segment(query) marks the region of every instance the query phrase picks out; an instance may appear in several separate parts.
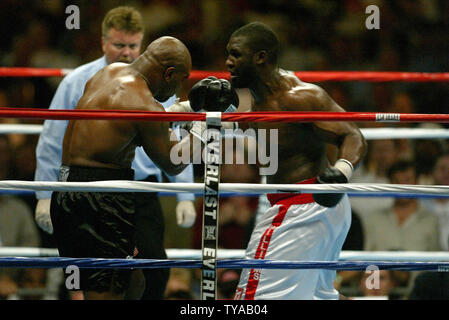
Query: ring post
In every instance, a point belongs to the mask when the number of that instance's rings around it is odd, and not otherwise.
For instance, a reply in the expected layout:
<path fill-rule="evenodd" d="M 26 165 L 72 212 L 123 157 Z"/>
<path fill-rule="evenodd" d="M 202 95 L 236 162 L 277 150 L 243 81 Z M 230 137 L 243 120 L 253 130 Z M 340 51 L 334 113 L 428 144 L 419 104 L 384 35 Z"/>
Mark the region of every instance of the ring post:
<path fill-rule="evenodd" d="M 207 127 L 204 151 L 204 161 L 205 165 L 204 174 L 204 197 L 202 237 L 202 266 L 201 289 L 201 300 L 216 300 L 216 292 L 217 282 L 216 273 L 217 263 L 218 231 L 219 197 L 220 165 L 221 161 L 221 112 L 206 112 L 206 123 Z"/>

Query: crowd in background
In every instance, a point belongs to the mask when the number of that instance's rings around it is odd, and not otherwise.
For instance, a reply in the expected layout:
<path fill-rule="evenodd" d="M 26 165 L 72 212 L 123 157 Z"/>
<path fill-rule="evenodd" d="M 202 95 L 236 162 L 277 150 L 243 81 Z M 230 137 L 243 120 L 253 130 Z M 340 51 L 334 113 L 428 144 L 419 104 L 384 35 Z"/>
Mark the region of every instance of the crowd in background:
<path fill-rule="evenodd" d="M 225 46 L 232 31 L 248 22 L 257 20 L 271 25 L 281 41 L 280 67 L 294 71 L 319 71 L 352 70 L 422 72 L 449 72 L 449 2 L 444 0 L 346 0 L 342 1 L 320 0 L 291 1 L 287 0 L 261 0 L 223 1 L 219 0 L 75 1 L 80 10 L 80 30 L 67 30 L 65 8 L 75 2 L 60 0 L 20 1 L 2 0 L 0 4 L 0 65 L 10 67 L 74 68 L 101 56 L 101 21 L 106 11 L 118 5 L 129 5 L 140 9 L 146 25 L 144 46 L 159 36 L 172 35 L 183 41 L 191 51 L 194 70 L 225 70 Z M 344 249 L 378 251 L 398 250 L 431 251 L 449 250 L 449 201 L 438 199 L 366 198 L 352 197 L 353 221 Z M 370 140 L 368 154 L 351 182 L 366 183 L 436 184 L 449 185 L 449 144 L 447 140 Z M 418 113 L 446 113 L 449 100 L 449 84 L 444 82 L 378 82 L 318 82 L 347 111 Z M 7 195 L 3 193 L 0 197 L 0 246 L 53 247 L 53 239 L 35 226 L 33 215 L 36 202 L 33 194 Z M 244 249 L 257 208 L 257 198 L 251 197 L 222 198 L 220 205 L 220 246 L 229 249 Z M 61 78 L 0 78 L 0 107 L 47 108 Z M 15 134 L 0 135 L 0 180 L 34 180 L 36 136 Z M 371 291 L 366 288 L 366 275 L 358 272 L 340 272 L 337 284 L 343 293 L 350 295 L 374 295 L 418 298 L 414 285 L 423 281 L 419 273 L 381 272 L 382 290 Z M 0 299 L 13 296 L 21 288 L 49 284 L 48 274 L 39 269 L 24 272 L 2 269 L 0 273 Z M 198 274 L 194 271 L 173 269 L 167 292 L 167 299 L 198 298 Z M 200 248 L 202 202 L 197 198 L 198 220 L 192 229 L 182 230 L 186 237 L 171 237 L 173 233 L 167 232 L 167 247 Z M 258 183 L 258 170 L 251 165 L 223 165 L 222 182 Z M 222 270 L 219 275 L 220 298 L 232 298 L 239 270 Z M 380 30 L 367 30 L 365 7 L 372 3 L 380 8 Z M 445 128 L 444 124 L 400 124 L 393 127 Z M 0 123 L 43 123 L 39 120 L 0 119 Z M 190 79 L 178 96 L 184 98 L 193 83 Z M 442 276 L 434 281 L 449 290 L 448 280 Z M 202 180 L 202 167 L 197 165 L 194 171 L 198 181 Z M 369 123 L 359 123 L 360 127 L 379 126 Z M 167 223 L 167 229 L 179 228 L 174 224 Z"/>

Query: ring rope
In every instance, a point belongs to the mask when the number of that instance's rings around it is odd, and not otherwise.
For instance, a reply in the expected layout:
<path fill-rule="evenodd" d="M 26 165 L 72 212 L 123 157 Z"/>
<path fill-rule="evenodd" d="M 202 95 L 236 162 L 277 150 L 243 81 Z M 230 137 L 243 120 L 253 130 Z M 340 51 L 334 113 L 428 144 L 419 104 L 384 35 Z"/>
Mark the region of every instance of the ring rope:
<path fill-rule="evenodd" d="M 219 192 L 247 193 L 261 194 L 270 193 L 292 193 L 296 192 L 309 193 L 346 193 L 350 192 L 356 194 L 392 192 L 405 195 L 434 195 L 438 196 L 449 193 L 449 186 L 437 185 L 366 184 L 359 183 L 339 184 L 261 184 L 239 183 L 220 183 Z M 169 192 L 204 193 L 204 183 L 163 183 L 136 181 L 116 180 L 85 182 L 69 182 L 35 181 L 4 180 L 0 182 L 0 189 L 6 189 L 44 191 L 106 192 Z"/>
<path fill-rule="evenodd" d="M 340 270 L 365 270 L 369 267 L 374 265 L 380 269 L 387 270 L 418 271 L 426 271 L 449 272 L 449 262 L 396 262 L 374 261 L 295 261 L 248 259 L 224 259 L 216 261 L 216 268 L 237 269 L 246 268 L 269 269 L 317 269 Z M 72 258 L 60 257 L 38 258 L 12 257 L 0 258 L 0 267 L 13 268 L 64 268 L 74 265 L 80 268 L 101 269 L 105 268 L 122 269 L 136 268 L 140 269 L 157 268 L 203 268 L 202 260 L 167 260 L 145 259 L 115 259 L 93 258 Z"/>
<path fill-rule="evenodd" d="M 425 128 L 359 128 L 366 140 L 396 139 L 449 139 L 449 129 L 431 128 L 433 129 Z"/>
<path fill-rule="evenodd" d="M 28 134 L 30 135 L 35 134 L 41 134 L 43 129 L 43 125 L 29 124 L 0 124 L 0 134 Z"/>
<path fill-rule="evenodd" d="M 449 139 L 449 129 L 437 128 L 433 129 L 431 128 L 361 128 L 360 130 L 366 140 L 389 139 Z M 44 125 L 26 124 L 0 124 L 0 134 L 41 134 Z M 236 134 L 235 136 L 240 136 Z"/>
<path fill-rule="evenodd" d="M 293 112 L 268 112 L 224 113 L 220 116 L 222 121 L 233 122 L 305 122 L 328 121 L 345 121 L 368 122 L 449 122 L 449 114 L 430 114 L 396 113 L 356 112 L 310 112 L 297 111 Z M 0 117 L 11 118 L 23 118 L 42 119 L 65 120 L 75 119 L 118 120 L 151 121 L 205 121 L 208 113 L 180 112 L 152 112 L 120 110 L 103 110 L 99 109 L 85 110 L 70 110 L 52 109 L 44 110 L 37 108 L 0 108 Z"/>
<path fill-rule="evenodd" d="M 449 262 L 449 252 L 443 251 L 439 252 L 419 251 L 359 251 L 345 250 L 340 253 L 338 261 L 409 261 L 432 262 L 440 262 L 444 261 Z M 59 257 L 58 249 L 54 248 L 15 247 L 0 247 L 0 257 Z M 166 250 L 167 259 L 201 259 L 201 251 L 198 249 L 180 249 L 170 248 Z M 239 249 L 217 249 L 217 259 L 245 259 L 245 250 Z"/>
<path fill-rule="evenodd" d="M 335 81 L 357 81 L 380 82 L 404 81 L 411 82 L 444 82 L 449 81 L 449 73 L 433 73 L 411 72 L 395 72 L 373 71 L 297 71 L 293 73 L 302 80 L 312 82 Z M 73 71 L 73 69 L 65 68 L 60 69 L 56 68 L 32 68 L 10 67 L 0 67 L 0 77 L 63 77 Z M 190 74 L 190 79 L 201 79 L 210 76 L 214 76 L 218 78 L 225 78 L 229 79 L 230 74 L 226 71 L 210 71 L 192 70 Z"/>
<path fill-rule="evenodd" d="M 386 192 L 372 193 L 352 193 L 347 193 L 348 197 L 358 197 L 383 198 L 387 197 L 392 198 L 402 198 L 425 199 L 445 199 L 449 198 L 449 194 L 399 194 Z M 30 190 L 17 190 L 13 189 L 3 190 L 0 187 L 0 195 L 4 194 L 7 195 L 22 195 L 27 196 L 36 194 L 35 192 Z M 233 197 L 241 193 L 231 192 L 221 192 L 220 195 L 221 198 Z M 177 194 L 177 192 L 163 192 L 158 194 L 159 197 L 175 197 Z M 260 193 L 243 193 L 248 197 L 256 197 L 260 196 Z M 196 192 L 192 194 L 196 197 L 201 197 L 204 195 Z"/>

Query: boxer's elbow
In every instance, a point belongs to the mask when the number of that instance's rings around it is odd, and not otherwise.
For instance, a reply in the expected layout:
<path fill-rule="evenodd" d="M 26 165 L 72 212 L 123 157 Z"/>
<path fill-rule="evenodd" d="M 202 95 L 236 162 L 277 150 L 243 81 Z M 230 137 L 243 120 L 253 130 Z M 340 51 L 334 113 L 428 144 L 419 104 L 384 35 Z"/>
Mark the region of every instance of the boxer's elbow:
<path fill-rule="evenodd" d="M 188 164 L 184 161 L 176 156 L 172 152 L 168 154 L 171 156 L 166 156 L 165 154 L 159 158 L 157 162 L 153 160 L 162 171 L 171 176 L 177 175 L 183 171 Z"/>

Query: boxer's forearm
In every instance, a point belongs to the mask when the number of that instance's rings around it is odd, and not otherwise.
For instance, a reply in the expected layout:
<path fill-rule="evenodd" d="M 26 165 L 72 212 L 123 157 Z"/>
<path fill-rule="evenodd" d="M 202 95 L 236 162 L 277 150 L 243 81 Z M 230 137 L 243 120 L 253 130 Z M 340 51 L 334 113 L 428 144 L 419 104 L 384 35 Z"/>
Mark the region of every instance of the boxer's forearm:
<path fill-rule="evenodd" d="M 338 159 L 345 159 L 351 162 L 354 168 L 355 168 L 359 165 L 366 153 L 367 146 L 366 141 L 363 136 L 358 129 L 344 136 L 344 137 L 339 148 Z"/>

